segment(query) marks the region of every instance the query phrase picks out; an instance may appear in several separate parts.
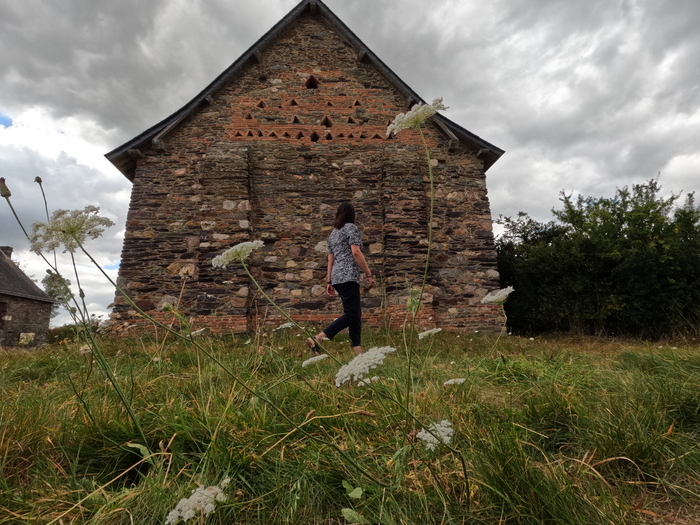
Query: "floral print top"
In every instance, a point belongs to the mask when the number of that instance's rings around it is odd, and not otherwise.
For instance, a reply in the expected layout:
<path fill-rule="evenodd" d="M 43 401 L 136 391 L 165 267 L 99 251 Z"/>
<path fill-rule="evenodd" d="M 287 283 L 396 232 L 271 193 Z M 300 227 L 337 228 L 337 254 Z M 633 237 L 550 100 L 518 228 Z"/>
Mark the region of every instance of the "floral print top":
<path fill-rule="evenodd" d="M 352 254 L 351 245 L 357 245 L 362 249 L 361 235 L 356 225 L 352 223 L 346 223 L 342 228 L 333 230 L 330 235 L 328 241 L 328 253 L 334 255 L 334 261 L 331 274 L 331 281 L 333 285 L 352 281 L 360 283 L 360 268 Z"/>

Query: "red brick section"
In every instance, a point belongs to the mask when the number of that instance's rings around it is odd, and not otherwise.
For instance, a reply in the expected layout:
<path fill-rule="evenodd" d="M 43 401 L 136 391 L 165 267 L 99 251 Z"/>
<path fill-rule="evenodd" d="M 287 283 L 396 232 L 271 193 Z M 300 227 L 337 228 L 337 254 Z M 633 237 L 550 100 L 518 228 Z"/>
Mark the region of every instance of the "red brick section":
<path fill-rule="evenodd" d="M 427 250 L 429 197 L 428 170 L 418 131 L 407 131 L 388 139 L 385 128 L 395 115 L 406 110 L 406 102 L 371 64 L 362 63 L 352 48 L 318 18 L 304 17 L 263 54 L 261 64 L 252 64 L 213 95 L 213 104 L 188 117 L 165 141 L 165 152 L 144 149 L 136 169 L 118 282 L 142 309 L 155 314 L 165 302 L 178 303 L 180 312 L 193 319 L 193 326 L 218 331 L 243 331 L 262 320 L 271 327 L 285 321 L 257 291 L 239 264 L 223 270 L 211 267 L 211 259 L 236 243 L 260 238 L 266 245 L 249 258 L 250 270 L 268 295 L 300 322 L 322 324 L 339 315 L 340 303 L 325 296 L 325 245 L 337 205 L 345 199 L 355 203 L 368 261 L 380 285 L 364 296 L 364 320 L 371 324 L 401 326 L 409 291 L 420 287 Z M 499 285 L 483 162 L 466 143 L 450 154 L 447 139 L 432 123 L 424 128 L 434 163 L 436 202 L 430 270 L 418 322 L 422 330 L 438 326 L 451 331 L 499 330 L 504 322 L 500 309 L 481 305 L 480 298 Z M 115 330 L 133 324 L 137 318 L 124 297 L 117 297 L 113 315 Z"/>

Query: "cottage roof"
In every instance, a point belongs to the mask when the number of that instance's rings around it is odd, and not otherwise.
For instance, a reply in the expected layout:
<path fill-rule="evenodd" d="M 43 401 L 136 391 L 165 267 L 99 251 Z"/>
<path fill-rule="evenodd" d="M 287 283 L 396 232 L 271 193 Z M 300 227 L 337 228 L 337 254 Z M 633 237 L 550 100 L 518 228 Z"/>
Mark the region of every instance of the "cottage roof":
<path fill-rule="evenodd" d="M 0 251 L 0 294 L 35 300 L 50 303 L 55 302 L 44 292 L 15 264 L 7 256 L 1 249 Z"/>
<path fill-rule="evenodd" d="M 312 14 L 323 16 L 329 24 L 355 48 L 361 60 L 372 63 L 398 91 L 406 97 L 408 106 L 425 101 L 420 97 L 387 66 L 320 0 L 303 0 L 275 25 L 211 83 L 182 108 L 127 142 L 105 155 L 129 180 L 133 180 L 138 154 L 132 155 L 129 150 L 136 150 L 162 138 L 174 129 L 190 114 L 217 92 L 230 78 L 236 76 L 249 61 L 259 61 L 263 50 L 273 42 L 303 14 L 308 11 Z M 501 157 L 504 151 L 443 116 L 437 113 L 433 118 L 437 121 L 439 127 L 452 138 L 464 141 L 479 149 L 479 154 L 484 159 L 486 170 Z"/>

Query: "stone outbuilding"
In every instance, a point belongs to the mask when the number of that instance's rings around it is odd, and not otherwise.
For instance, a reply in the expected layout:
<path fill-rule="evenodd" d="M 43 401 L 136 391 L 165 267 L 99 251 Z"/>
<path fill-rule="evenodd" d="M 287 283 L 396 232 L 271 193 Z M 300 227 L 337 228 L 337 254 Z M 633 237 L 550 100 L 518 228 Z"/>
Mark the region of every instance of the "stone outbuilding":
<path fill-rule="evenodd" d="M 168 302 L 191 319 L 195 328 L 207 327 L 215 331 L 243 331 L 260 322 L 279 324 L 282 318 L 264 299 L 239 264 L 223 270 L 212 267 L 211 259 L 241 241 L 262 240 L 265 247 L 249 257 L 250 270 L 267 294 L 299 321 L 323 323 L 338 316 L 339 304 L 325 295 L 326 242 L 338 203 L 348 199 L 354 203 L 368 261 L 380 284 L 364 296 L 363 321 L 382 326 L 401 325 L 406 318 L 406 299 L 419 288 L 425 266 L 428 243 L 429 186 L 428 167 L 421 138 L 415 129 L 387 137 L 387 124 L 423 100 L 392 71 L 321 1 L 304 0 L 184 107 L 105 156 L 133 183 L 118 282 L 138 307 L 166 321 L 169 315 L 160 310 Z M 430 268 L 420 316 L 420 328 L 442 327 L 449 330 L 500 329 L 503 320 L 500 308 L 479 304 L 485 294 L 499 284 L 485 173 L 504 151 L 438 113 L 423 126 L 434 169 L 436 202 Z M 118 293 L 112 317 L 115 330 L 140 322 L 133 307 Z"/>
<path fill-rule="evenodd" d="M 47 343 L 52 306 L 54 301 L 33 282 L 11 259 L 12 247 L 2 246 L 0 250 L 0 346 L 12 347 L 20 345 L 33 346 Z"/>

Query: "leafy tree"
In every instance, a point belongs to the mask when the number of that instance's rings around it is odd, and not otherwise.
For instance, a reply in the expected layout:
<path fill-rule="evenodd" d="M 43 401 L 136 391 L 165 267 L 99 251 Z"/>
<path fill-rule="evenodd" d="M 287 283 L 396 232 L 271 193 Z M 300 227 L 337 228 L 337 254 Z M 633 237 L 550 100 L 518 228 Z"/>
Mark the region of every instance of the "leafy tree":
<path fill-rule="evenodd" d="M 693 194 L 687 196 L 683 205 L 678 205 L 679 195 L 661 198 L 658 180 L 652 180 L 646 183 L 618 189 L 613 198 L 596 198 L 561 194 L 562 209 L 553 211 L 554 221 L 539 223 L 522 212 L 514 219 L 508 217 L 499 219 L 506 229 L 497 242 L 501 286 L 513 286 L 516 291 L 505 305 L 511 329 L 530 332 L 561 330 L 600 334 L 622 334 L 646 337 L 658 337 L 680 331 L 699 330 L 700 323 L 700 208 L 696 207 Z"/>
<path fill-rule="evenodd" d="M 61 307 L 69 308 L 69 303 L 73 296 L 70 290 L 71 281 L 57 273 L 47 269 L 47 273 L 42 279 L 42 284 L 46 293 L 56 302 L 52 305 L 51 314 L 52 318 L 57 316 Z"/>

